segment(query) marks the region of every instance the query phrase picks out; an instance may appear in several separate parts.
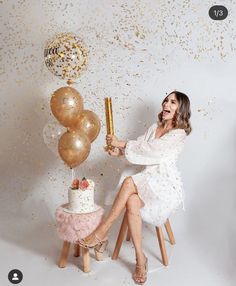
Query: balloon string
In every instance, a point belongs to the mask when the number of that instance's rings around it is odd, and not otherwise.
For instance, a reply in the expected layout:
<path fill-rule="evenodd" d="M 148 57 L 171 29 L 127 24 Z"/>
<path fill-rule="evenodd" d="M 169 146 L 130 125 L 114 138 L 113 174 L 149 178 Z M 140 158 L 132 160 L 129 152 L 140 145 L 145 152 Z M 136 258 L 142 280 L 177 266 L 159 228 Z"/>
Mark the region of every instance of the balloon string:
<path fill-rule="evenodd" d="M 72 175 L 71 173 L 72 177 L 72 182 L 74 179 L 74 169 L 72 167 L 71 171 L 72 169 Z"/>

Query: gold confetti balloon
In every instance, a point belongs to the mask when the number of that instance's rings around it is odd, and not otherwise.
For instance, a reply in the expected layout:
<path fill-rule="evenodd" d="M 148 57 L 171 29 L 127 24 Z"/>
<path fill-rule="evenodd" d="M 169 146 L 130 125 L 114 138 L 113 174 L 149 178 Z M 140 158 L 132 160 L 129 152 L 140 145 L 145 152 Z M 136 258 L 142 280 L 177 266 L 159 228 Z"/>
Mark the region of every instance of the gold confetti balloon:
<path fill-rule="evenodd" d="M 92 142 L 93 142 L 99 134 L 101 126 L 99 118 L 95 113 L 89 110 L 83 110 L 76 119 L 73 125 L 73 128 L 84 132 L 88 137 L 91 143 Z"/>
<path fill-rule="evenodd" d="M 57 119 L 60 123 L 66 127 L 71 126 L 75 119 L 83 109 L 83 99 L 79 92 L 75 89 L 71 87 L 67 86 L 68 87 L 62 87 L 55 91 L 52 95 L 50 102 L 51 109 L 53 114 Z"/>
<path fill-rule="evenodd" d="M 86 69 L 87 65 L 88 53 L 81 40 L 77 36 L 72 33 L 62 33 L 57 35 L 54 39 L 48 41 L 44 50 L 44 55 L 45 63 L 48 69 L 55 75 L 63 79 L 77 79 L 80 75 L 82 71 Z"/>
<path fill-rule="evenodd" d="M 74 168 L 81 164 L 84 160 L 85 161 L 88 156 L 90 152 L 91 146 L 90 141 L 86 135 L 83 132 L 79 131 L 71 130 L 73 131 L 68 131 L 63 134 L 59 140 L 58 147 L 59 154 L 62 159 L 70 168 Z"/>

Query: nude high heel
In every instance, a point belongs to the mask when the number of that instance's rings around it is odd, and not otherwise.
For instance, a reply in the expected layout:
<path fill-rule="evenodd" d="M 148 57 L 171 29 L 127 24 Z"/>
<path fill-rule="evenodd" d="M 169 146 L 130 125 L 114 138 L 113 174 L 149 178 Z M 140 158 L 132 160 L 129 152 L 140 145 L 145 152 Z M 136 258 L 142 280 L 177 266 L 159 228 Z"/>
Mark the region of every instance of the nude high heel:
<path fill-rule="evenodd" d="M 133 279 L 135 283 L 139 285 L 143 285 L 147 280 L 148 264 L 148 259 L 149 258 L 145 257 L 146 259 L 145 263 L 142 265 L 140 265 L 136 264 L 135 272 L 133 274 Z M 136 273 L 139 272 L 140 272 L 143 271 L 143 273 L 139 274 Z"/>
<path fill-rule="evenodd" d="M 108 238 L 106 236 L 104 239 L 100 239 L 95 233 L 95 239 L 94 243 L 90 244 L 86 242 L 86 239 L 82 239 L 77 241 L 77 242 L 81 247 L 86 248 L 94 248 L 97 252 L 102 253 L 104 252 L 107 246 L 108 242 Z"/>
<path fill-rule="evenodd" d="M 104 252 L 108 244 L 108 240 L 103 240 L 105 241 L 101 241 L 101 243 L 96 245 L 94 248 L 97 252 L 102 253 Z"/>

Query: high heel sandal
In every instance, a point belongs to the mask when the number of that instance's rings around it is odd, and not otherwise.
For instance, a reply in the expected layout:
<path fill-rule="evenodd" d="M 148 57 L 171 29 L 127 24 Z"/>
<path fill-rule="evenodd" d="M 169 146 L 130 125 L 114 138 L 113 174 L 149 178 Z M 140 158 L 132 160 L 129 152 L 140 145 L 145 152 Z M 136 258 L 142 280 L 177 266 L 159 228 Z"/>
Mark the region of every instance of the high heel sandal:
<path fill-rule="evenodd" d="M 148 266 L 148 259 L 145 255 L 146 260 L 144 264 L 142 265 L 138 265 L 136 262 L 135 272 L 133 274 L 133 279 L 136 284 L 142 285 L 146 282 L 147 278 Z M 139 274 L 136 273 L 139 272 Z"/>
<path fill-rule="evenodd" d="M 108 240 L 107 239 L 98 244 L 94 247 L 95 251 L 100 252 L 98 253 L 103 253 L 105 250 L 108 244 Z"/>
<path fill-rule="evenodd" d="M 95 238 L 95 242 L 91 244 L 90 244 L 86 242 L 86 239 L 82 239 L 77 241 L 77 242 L 81 247 L 86 248 L 94 248 L 97 252 L 102 253 L 104 252 L 107 246 L 108 242 L 108 240 L 106 236 L 104 239 L 100 239 L 96 234 L 94 234 Z"/>

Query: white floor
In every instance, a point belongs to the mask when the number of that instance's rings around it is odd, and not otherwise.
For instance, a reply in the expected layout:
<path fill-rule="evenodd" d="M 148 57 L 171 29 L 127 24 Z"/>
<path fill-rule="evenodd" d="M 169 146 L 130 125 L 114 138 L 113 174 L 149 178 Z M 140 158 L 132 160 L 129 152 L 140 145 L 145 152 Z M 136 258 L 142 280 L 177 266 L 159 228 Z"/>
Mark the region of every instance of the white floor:
<path fill-rule="evenodd" d="M 51 285 L 63 286 L 84 285 L 101 285 L 105 286 L 134 285 L 131 275 L 134 267 L 134 251 L 132 243 L 124 241 L 120 254 L 120 258 L 115 261 L 111 260 L 111 256 L 118 230 L 120 220 L 114 225 L 109 237 L 109 244 L 104 256 L 104 260 L 99 262 L 94 259 L 94 256 L 91 251 L 91 272 L 86 274 L 82 270 L 81 258 L 77 258 L 73 257 L 73 249 L 71 249 L 68 261 L 66 268 L 60 269 L 57 265 L 58 259 L 61 251 L 62 243 L 57 236 L 54 222 L 44 222 L 27 225 L 25 221 L 18 221 L 17 227 L 15 223 L 16 219 L 6 220 L 1 225 L 1 239 L 0 248 L 1 258 L 0 281 L 1 286 L 13 285 L 8 280 L 8 272 L 13 269 L 20 269 L 23 273 L 23 280 L 19 285 L 23 285 L 27 286 L 34 285 Z M 143 239 L 145 252 L 149 259 L 149 269 L 147 285 L 166 285 L 197 286 L 201 285 L 214 286 L 222 286 L 235 285 L 234 265 L 229 261 L 225 264 L 225 257 L 222 256 L 220 251 L 212 254 L 212 247 L 205 246 L 198 242 L 195 236 L 177 225 L 183 215 L 179 215 L 177 219 L 175 218 L 171 221 L 177 244 L 172 247 L 166 239 L 167 250 L 170 262 L 168 267 L 163 267 L 160 261 L 160 253 L 154 228 L 149 225 L 144 225 L 143 230 Z"/>

